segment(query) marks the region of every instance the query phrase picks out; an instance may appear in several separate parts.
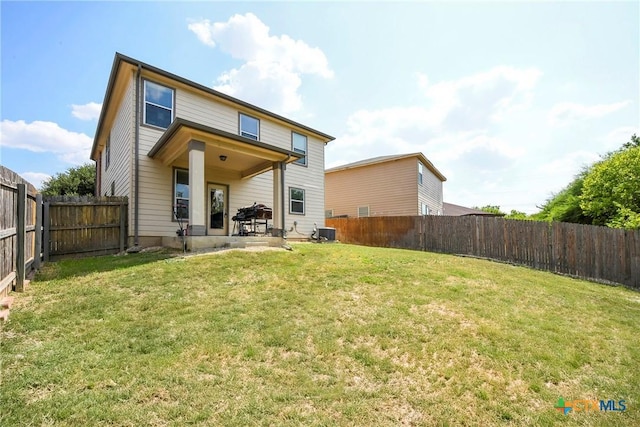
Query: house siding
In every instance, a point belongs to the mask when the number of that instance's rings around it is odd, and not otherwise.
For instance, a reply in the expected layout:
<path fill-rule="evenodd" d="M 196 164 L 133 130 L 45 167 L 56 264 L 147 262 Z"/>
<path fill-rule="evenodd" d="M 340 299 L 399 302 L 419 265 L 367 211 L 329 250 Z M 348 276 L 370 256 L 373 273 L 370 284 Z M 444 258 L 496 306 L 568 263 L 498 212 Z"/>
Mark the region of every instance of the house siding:
<path fill-rule="evenodd" d="M 418 186 L 418 213 L 421 213 L 421 204 L 426 204 L 429 208 L 430 214 L 442 214 L 443 210 L 443 182 L 436 176 L 425 166 L 423 169 L 423 184 Z M 416 163 L 416 175 L 417 173 L 417 161 Z"/>
<path fill-rule="evenodd" d="M 100 164 L 101 170 L 101 195 L 111 195 L 111 185 L 115 182 L 114 195 L 131 197 L 132 167 L 132 161 L 131 148 L 133 144 L 134 136 L 134 124 L 135 118 L 134 114 L 135 80 L 132 74 L 129 82 L 122 102 L 119 106 L 115 119 L 110 129 L 110 163 L 108 168 L 106 164 L 106 151 L 104 148 L 100 154 L 101 158 Z"/>
<path fill-rule="evenodd" d="M 238 110 L 224 104 L 214 102 L 206 97 L 197 94 L 184 89 L 177 89 L 176 95 L 175 117 L 178 117 L 235 134 L 238 134 Z"/>
<path fill-rule="evenodd" d="M 324 193 L 325 189 L 324 168 L 324 142 L 307 135 L 307 167 L 293 163 L 288 165 L 285 174 L 285 228 L 289 230 L 294 227 L 293 222 L 297 223 L 293 231 L 289 232 L 288 236 L 292 238 L 308 236 L 312 233 L 314 224 L 320 227 L 324 226 Z M 305 215 L 298 215 L 289 213 L 289 187 L 305 189 Z M 291 149 L 291 130 L 287 132 L 288 144 L 285 148 Z"/>
<path fill-rule="evenodd" d="M 141 124 L 140 128 L 139 177 L 139 206 L 139 236 L 169 236 L 174 234 L 178 226 L 172 217 L 173 191 L 173 167 L 188 169 L 188 164 L 177 163 L 169 167 L 156 160 L 150 158 L 146 155 L 165 131 Z M 293 221 L 297 221 L 297 231 L 310 236 L 315 222 L 319 226 L 324 225 L 324 142 L 308 136 L 308 145 L 309 167 L 288 164 L 285 173 L 285 229 L 293 228 Z M 242 110 L 217 102 L 213 98 L 177 87 L 175 94 L 175 106 L 174 117 L 179 117 L 232 133 L 238 134 L 239 111 L 260 118 L 260 141 L 278 147 L 290 150 L 292 129 L 249 111 Z M 206 182 L 228 185 L 228 205 L 229 235 L 233 228 L 232 217 L 240 207 L 249 206 L 255 202 L 262 203 L 273 208 L 273 173 L 269 171 L 249 179 L 240 179 L 239 173 L 208 167 L 205 171 Z M 292 215 L 288 213 L 289 187 L 305 188 L 305 215 Z M 301 237 L 293 231 L 290 237 Z"/>
<path fill-rule="evenodd" d="M 333 216 L 347 215 L 351 217 L 358 217 L 358 206 L 369 206 L 370 216 L 394 216 L 415 215 L 419 214 L 419 206 L 415 206 L 418 198 L 417 164 L 415 158 L 406 158 L 397 160 L 327 173 L 325 177 L 325 208 L 333 210 Z"/>

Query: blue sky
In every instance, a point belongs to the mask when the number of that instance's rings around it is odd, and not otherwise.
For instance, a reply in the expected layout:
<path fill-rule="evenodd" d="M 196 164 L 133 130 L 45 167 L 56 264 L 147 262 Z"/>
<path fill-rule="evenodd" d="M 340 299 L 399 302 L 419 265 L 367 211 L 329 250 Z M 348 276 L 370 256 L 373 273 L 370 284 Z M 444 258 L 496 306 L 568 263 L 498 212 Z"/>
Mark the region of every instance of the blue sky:
<path fill-rule="evenodd" d="M 1 163 L 38 185 L 46 177 L 87 161 L 114 55 L 117 51 L 286 116 L 337 137 L 326 149 L 326 168 L 375 156 L 422 151 L 449 180 L 444 184 L 445 201 L 469 206 L 490 204 L 531 213 L 553 193 L 562 189 L 583 166 L 627 141 L 633 133 L 639 133 L 640 69 L 640 12 L 638 2 L 418 2 L 396 3 L 357 2 L 253 3 L 93 2 L 1 2 Z"/>

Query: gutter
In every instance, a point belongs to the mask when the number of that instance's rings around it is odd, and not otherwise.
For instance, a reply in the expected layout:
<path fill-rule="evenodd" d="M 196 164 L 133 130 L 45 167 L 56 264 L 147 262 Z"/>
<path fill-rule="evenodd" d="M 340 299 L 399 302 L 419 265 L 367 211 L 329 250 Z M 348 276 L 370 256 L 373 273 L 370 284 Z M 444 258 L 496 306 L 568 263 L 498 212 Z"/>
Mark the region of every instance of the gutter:
<path fill-rule="evenodd" d="M 282 196 L 280 202 L 281 206 L 280 207 L 281 216 L 282 232 L 282 237 L 286 239 L 285 212 L 285 178 L 286 162 L 280 162 L 281 168 L 281 194 Z"/>
<path fill-rule="evenodd" d="M 136 76 L 136 88 L 135 111 L 135 130 L 134 145 L 135 149 L 134 186 L 134 246 L 139 246 L 139 138 L 140 114 L 141 104 L 139 100 L 140 98 L 140 89 L 141 65 L 138 64 Z"/>
<path fill-rule="evenodd" d="M 154 73 L 179 82 L 194 89 L 210 94 L 218 98 L 231 103 L 248 109 L 252 112 L 257 112 L 276 120 L 298 128 L 305 132 L 311 133 L 326 141 L 325 143 L 335 140 L 335 137 L 316 130 L 297 122 L 254 105 L 200 84 L 141 61 L 116 52 L 116 60 L 126 62 L 135 66 L 141 67 L 149 72 Z"/>

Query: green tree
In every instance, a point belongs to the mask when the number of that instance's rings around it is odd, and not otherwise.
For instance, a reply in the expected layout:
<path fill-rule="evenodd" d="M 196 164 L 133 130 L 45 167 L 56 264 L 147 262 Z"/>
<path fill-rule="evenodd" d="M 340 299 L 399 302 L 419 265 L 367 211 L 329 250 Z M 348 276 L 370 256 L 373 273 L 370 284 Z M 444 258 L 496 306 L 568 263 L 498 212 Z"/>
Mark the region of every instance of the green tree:
<path fill-rule="evenodd" d="M 500 210 L 500 206 L 494 205 L 486 205 L 482 207 L 472 207 L 472 209 L 480 210 L 486 212 L 502 216 L 506 215 L 505 213 Z"/>
<path fill-rule="evenodd" d="M 526 213 L 519 211 L 515 210 L 511 210 L 508 214 L 502 211 L 501 210 L 500 206 L 496 205 L 486 205 L 482 207 L 473 207 L 472 209 L 480 210 L 486 212 L 501 216 L 507 219 L 516 219 L 520 220 L 527 219 L 533 219 L 528 217 Z"/>
<path fill-rule="evenodd" d="M 601 161 L 593 166 L 589 174 L 585 177 L 580 201 L 580 205 L 584 212 L 593 218 L 593 224 L 625 228 L 640 228 L 640 141 L 634 134 L 631 141 L 622 146 L 620 150 L 609 154 Z"/>
<path fill-rule="evenodd" d="M 592 224 L 592 218 L 584 212 L 580 204 L 580 197 L 582 194 L 582 190 L 585 176 L 589 173 L 590 168 L 586 167 L 562 190 L 547 200 L 538 213 L 531 216 L 534 219 L 545 221 L 552 221 L 588 224 Z"/>
<path fill-rule="evenodd" d="M 94 195 L 95 189 L 95 166 L 89 163 L 76 167 L 72 167 L 63 173 L 59 173 L 43 182 L 41 190 L 42 194 L 51 196 L 58 195 Z"/>
<path fill-rule="evenodd" d="M 527 220 L 532 219 L 524 212 L 518 211 L 512 209 L 509 214 L 506 215 L 505 218 L 508 219 Z"/>

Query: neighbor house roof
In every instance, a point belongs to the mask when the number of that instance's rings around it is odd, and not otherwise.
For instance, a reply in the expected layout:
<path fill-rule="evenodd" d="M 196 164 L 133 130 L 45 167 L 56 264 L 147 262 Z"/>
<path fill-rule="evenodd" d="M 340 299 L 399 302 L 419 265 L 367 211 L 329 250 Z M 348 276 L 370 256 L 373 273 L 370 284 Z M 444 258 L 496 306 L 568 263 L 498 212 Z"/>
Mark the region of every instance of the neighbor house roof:
<path fill-rule="evenodd" d="M 502 216 L 500 215 L 475 209 L 469 208 L 451 203 L 443 202 L 443 215 L 448 216 L 469 216 L 473 215 L 484 216 Z"/>
<path fill-rule="evenodd" d="M 330 173 L 350 169 L 367 166 L 404 159 L 415 157 L 419 159 L 421 163 L 425 165 L 432 173 L 442 181 L 446 181 L 446 177 L 421 153 L 416 153 L 381 156 L 363 160 L 339 166 L 325 170 L 325 173 Z"/>
<path fill-rule="evenodd" d="M 129 66 L 141 70 L 145 70 L 175 81 L 192 88 L 214 96 L 220 99 L 252 110 L 280 122 L 293 126 L 317 136 L 326 143 L 336 139 L 334 137 L 274 113 L 249 103 L 233 97 L 182 77 L 117 52 L 116 52 L 109 79 L 95 135 L 91 152 L 91 158 L 93 159 L 99 144 L 98 144 L 107 111 L 111 106 L 110 104 L 113 96 L 114 88 L 117 82 L 119 72 L 122 64 L 129 64 Z"/>

